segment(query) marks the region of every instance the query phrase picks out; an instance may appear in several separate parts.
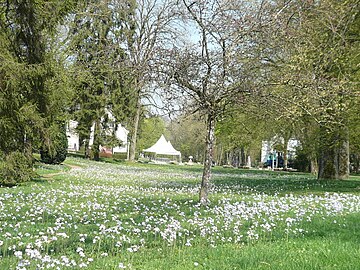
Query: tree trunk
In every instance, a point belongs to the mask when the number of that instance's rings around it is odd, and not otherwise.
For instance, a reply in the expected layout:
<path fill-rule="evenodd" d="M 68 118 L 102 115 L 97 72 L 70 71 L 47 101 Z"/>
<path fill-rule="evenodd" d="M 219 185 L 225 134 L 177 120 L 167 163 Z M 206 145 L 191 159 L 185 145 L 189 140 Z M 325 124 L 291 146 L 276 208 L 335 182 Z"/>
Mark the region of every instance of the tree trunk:
<path fill-rule="evenodd" d="M 137 139 L 137 135 L 139 123 L 141 111 L 141 106 L 140 101 L 139 101 L 137 106 L 136 113 L 134 118 L 133 129 L 131 136 L 130 144 L 129 161 L 132 161 L 132 163 L 135 159 L 136 147 Z"/>
<path fill-rule="evenodd" d="M 354 158 L 353 165 L 354 163 L 353 172 L 357 173 L 359 172 L 360 162 L 359 155 L 355 154 L 357 155 L 354 155 Z"/>
<path fill-rule="evenodd" d="M 213 151 L 215 139 L 215 118 L 210 114 L 208 115 L 207 124 L 207 129 L 206 148 L 204 164 L 203 173 L 200 192 L 200 201 L 201 205 L 206 206 L 208 203 L 208 194 L 209 184 L 211 176 L 211 169 L 213 157 Z"/>
<path fill-rule="evenodd" d="M 335 158 L 335 154 L 334 147 L 328 147 L 322 146 L 320 150 L 319 160 L 318 162 L 319 168 L 318 175 L 318 179 L 336 179 Z"/>
<path fill-rule="evenodd" d="M 228 165 L 233 166 L 234 166 L 234 160 L 235 162 L 234 158 L 235 159 L 234 155 L 235 157 L 235 152 L 233 148 L 231 151 L 230 149 L 230 157 L 229 155 L 230 159 L 230 164 Z"/>
<path fill-rule="evenodd" d="M 223 155 L 223 147 L 224 146 L 220 145 L 219 150 L 217 162 L 218 165 L 222 165 L 223 161 L 222 163 Z"/>
<path fill-rule="evenodd" d="M 247 148 L 246 153 L 246 167 L 251 168 L 251 153 L 250 148 Z"/>
<path fill-rule="evenodd" d="M 89 143 L 91 131 L 88 131 L 86 134 L 86 136 L 83 132 L 79 132 L 79 152 L 82 148 L 83 145 L 84 147 L 84 158 L 88 159 L 90 155 L 89 154 Z M 91 129 L 90 127 L 89 129 Z"/>
<path fill-rule="evenodd" d="M 92 150 L 93 154 L 93 158 L 95 161 L 99 161 L 100 157 L 100 149 L 99 151 L 100 145 L 100 120 L 96 120 L 95 122 L 94 131 L 94 136 Z"/>
<path fill-rule="evenodd" d="M 285 137 L 287 138 L 284 138 L 284 143 L 283 148 L 284 146 L 283 153 L 283 169 L 285 172 L 288 168 L 288 148 L 289 138 Z"/>
<path fill-rule="evenodd" d="M 341 180 L 345 179 L 349 177 L 349 149 L 348 132 L 345 130 L 339 130 L 335 133 L 326 132 L 326 129 L 321 131 L 321 143 L 319 159 L 319 167 L 318 178 L 319 180 L 326 179 L 334 179 Z"/>
<path fill-rule="evenodd" d="M 246 164 L 245 149 L 243 145 L 241 148 L 240 156 L 241 156 L 240 162 L 240 166 L 244 167 Z"/>
<path fill-rule="evenodd" d="M 312 156 L 310 162 L 310 171 L 313 175 L 317 175 L 318 173 L 318 162 L 315 156 Z"/>
<path fill-rule="evenodd" d="M 348 178 L 350 173 L 349 168 L 350 161 L 349 160 L 349 141 L 345 139 L 339 146 L 336 150 L 336 160 L 337 178 L 343 180 Z"/>
<path fill-rule="evenodd" d="M 196 152 L 196 161 L 199 162 L 202 158 L 202 157 L 199 150 Z"/>
<path fill-rule="evenodd" d="M 235 148 L 234 151 L 233 162 L 233 166 L 237 168 L 241 167 L 240 166 L 240 150 L 237 148 Z"/>
<path fill-rule="evenodd" d="M 225 155 L 226 158 L 225 165 L 229 165 L 229 152 L 227 151 L 226 150 Z"/>
<path fill-rule="evenodd" d="M 88 159 L 90 158 L 89 147 L 89 139 L 85 139 L 84 146 L 84 156 L 87 160 Z"/>

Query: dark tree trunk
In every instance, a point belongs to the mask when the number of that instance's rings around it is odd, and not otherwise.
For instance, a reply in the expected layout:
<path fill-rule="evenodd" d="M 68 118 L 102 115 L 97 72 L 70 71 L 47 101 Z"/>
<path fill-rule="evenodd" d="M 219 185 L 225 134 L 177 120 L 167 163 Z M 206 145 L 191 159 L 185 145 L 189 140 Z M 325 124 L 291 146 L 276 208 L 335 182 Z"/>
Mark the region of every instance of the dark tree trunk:
<path fill-rule="evenodd" d="M 137 139 L 137 135 L 139 123 L 141 111 L 141 106 L 140 101 L 137 106 L 136 113 L 134 118 L 133 129 L 131 136 L 130 145 L 129 159 L 130 161 L 134 161 L 135 159 L 136 147 Z"/>
<path fill-rule="evenodd" d="M 100 121 L 98 120 L 95 121 L 94 132 L 94 137 L 92 150 L 93 154 L 93 157 L 95 161 L 99 161 L 100 157 L 100 150 L 99 152 L 100 144 Z"/>
<path fill-rule="evenodd" d="M 336 133 L 332 132 L 328 132 L 324 129 L 319 132 L 321 132 L 321 143 L 319 157 L 319 166 L 318 179 L 335 179 L 340 180 L 345 179 L 349 177 L 349 149 L 348 134 L 346 130 L 339 130 Z"/>
<path fill-rule="evenodd" d="M 233 151 L 233 159 L 232 164 L 233 166 L 238 168 L 239 166 L 239 158 L 240 154 L 239 153 L 239 149 L 237 148 L 236 147 Z"/>
<path fill-rule="evenodd" d="M 354 163 L 353 172 L 357 173 L 359 172 L 360 162 L 359 155 L 356 154 L 355 156 L 354 154 L 353 165 Z"/>
<path fill-rule="evenodd" d="M 238 149 L 237 156 L 237 160 L 238 162 L 237 167 L 240 168 L 241 166 L 241 151 L 242 150 Z"/>
<path fill-rule="evenodd" d="M 348 178 L 350 173 L 349 168 L 350 161 L 349 160 L 349 141 L 345 140 L 337 147 L 336 152 L 336 166 L 338 179 L 339 179 L 343 180 Z"/>
<path fill-rule="evenodd" d="M 318 179 L 336 179 L 335 158 L 335 154 L 334 145 L 333 147 L 329 146 L 328 147 L 324 146 L 322 146 L 320 150 L 319 160 L 318 162 L 319 168 L 318 175 Z"/>
<path fill-rule="evenodd" d="M 237 156 L 237 151 L 236 149 L 232 149 L 231 152 L 231 166 L 236 167 L 237 167 L 237 161 L 238 163 L 237 158 L 238 154 Z"/>
<path fill-rule="evenodd" d="M 241 156 L 240 161 L 240 166 L 244 167 L 245 165 L 246 167 L 246 160 L 245 153 L 245 149 L 242 145 L 240 152 L 240 158 Z"/>
<path fill-rule="evenodd" d="M 89 152 L 89 146 L 90 132 L 87 132 L 89 133 L 85 136 L 84 134 L 80 133 L 79 138 L 79 151 L 84 145 L 84 158 L 88 158 L 87 159 L 90 157 Z"/>
<path fill-rule="evenodd" d="M 89 141 L 90 140 L 86 139 L 84 145 L 84 157 L 88 159 L 89 157 L 90 159 L 89 146 Z"/>
<path fill-rule="evenodd" d="M 201 205 L 206 205 L 208 204 L 208 200 L 209 184 L 211 176 L 211 169 L 213 157 L 213 153 L 215 138 L 215 118 L 210 114 L 208 115 L 207 124 L 207 128 L 206 149 L 205 156 L 203 173 L 200 192 L 199 196 L 200 200 Z"/>

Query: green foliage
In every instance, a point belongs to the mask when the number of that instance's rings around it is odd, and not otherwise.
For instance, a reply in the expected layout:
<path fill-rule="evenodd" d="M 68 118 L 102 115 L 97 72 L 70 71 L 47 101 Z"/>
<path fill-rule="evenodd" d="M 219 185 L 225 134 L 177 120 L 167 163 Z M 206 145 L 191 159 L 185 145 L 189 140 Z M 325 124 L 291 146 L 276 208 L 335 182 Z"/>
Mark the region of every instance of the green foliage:
<path fill-rule="evenodd" d="M 234 106 L 225 112 L 222 119 L 218 121 L 216 132 L 217 138 L 217 161 L 219 164 L 230 163 L 238 163 L 232 165 L 238 165 L 245 166 L 247 161 L 246 156 L 250 155 L 255 160 L 258 156 L 262 140 L 267 139 L 271 136 L 273 136 L 273 129 L 266 124 L 266 120 L 261 113 L 260 109 L 257 114 L 251 110 L 250 106 L 245 107 L 243 106 Z M 240 156 L 238 162 L 234 162 L 227 160 L 230 155 L 234 159 L 238 158 L 235 156 Z M 248 103 L 250 104 L 250 99 Z"/>
<path fill-rule="evenodd" d="M 197 115 L 185 116 L 187 115 L 182 115 L 177 118 L 173 120 L 167 128 L 169 134 L 170 134 L 169 138 L 173 144 L 174 148 L 181 152 L 184 161 L 188 161 L 188 156 L 193 156 L 193 161 L 202 162 L 204 157 L 205 147 L 206 130 L 206 126 L 203 120 Z"/>
<path fill-rule="evenodd" d="M 75 15 L 71 19 L 69 24 L 70 28 L 68 35 L 68 52 L 73 61 L 70 66 L 73 93 L 72 102 L 72 109 L 73 119 L 78 122 L 77 131 L 80 137 L 80 141 L 85 141 L 85 150 L 89 148 L 90 129 L 94 126 L 94 137 L 92 150 L 95 159 L 99 159 L 99 145 L 119 144 L 113 140 L 110 126 L 115 126 L 121 122 L 125 122 L 133 112 L 135 107 L 134 93 L 129 69 L 125 65 L 126 56 L 124 50 L 120 45 L 125 38 L 132 30 L 126 27 L 134 10 L 134 2 L 130 1 L 127 5 L 123 5 L 120 1 L 116 1 L 111 4 L 107 1 L 84 1 L 79 5 Z M 109 118 L 110 113 L 115 119 Z"/>
<path fill-rule="evenodd" d="M 68 143 L 68 139 L 66 133 L 65 124 L 55 124 L 50 127 L 50 131 L 48 132 L 49 136 L 46 142 L 40 152 L 42 162 L 50 164 L 59 164 L 63 162 L 66 158 L 67 154 Z"/>
<path fill-rule="evenodd" d="M 41 129 L 43 125 L 43 120 L 35 103 L 29 95 L 31 92 L 31 87 L 29 80 L 31 74 L 36 73 L 35 69 L 18 62 L 9 49 L 11 45 L 5 42 L 0 44 L 5 46 L 0 47 L 0 117 L 0 135 L 2 139 L 0 142 L 0 149 L 6 153 L 18 150 L 23 150 L 29 146 L 27 143 L 35 140 L 41 133 Z M 6 37 L 0 34 L 0 39 Z"/>
<path fill-rule="evenodd" d="M 138 137 L 139 138 L 137 143 L 138 151 L 140 152 L 144 149 L 151 147 L 153 144 L 157 142 L 161 135 L 165 133 L 165 124 L 164 120 L 160 117 L 156 116 L 150 116 L 152 117 L 144 118 L 140 124 L 139 132 Z"/>
<path fill-rule="evenodd" d="M 359 38 L 359 18 L 360 2 L 356 0 L 345 1 L 327 0 L 319 1 L 293 1 L 286 5 L 281 1 L 276 1 L 277 7 L 276 23 L 272 31 L 268 31 L 267 49 L 262 51 L 272 52 L 265 58 L 267 62 L 266 66 L 271 72 L 270 85 L 267 81 L 269 92 L 264 96 L 272 98 L 272 102 L 285 109 L 285 115 L 289 120 L 295 117 L 301 121 L 297 133 L 308 150 L 311 146 L 313 151 L 308 151 L 309 157 L 313 160 L 316 155 L 319 160 L 319 178 L 325 178 L 321 174 L 329 168 L 334 167 L 326 177 L 337 178 L 346 177 L 346 173 L 338 173 L 336 167 L 346 167 L 347 158 L 339 153 L 347 151 L 341 147 L 348 142 L 348 133 L 351 126 L 349 119 L 355 109 L 354 102 L 358 97 L 359 86 L 357 82 L 359 57 Z"/>
<path fill-rule="evenodd" d="M 10 186 L 15 185 L 19 183 L 30 181 L 34 174 L 32 168 L 32 163 L 29 158 L 22 153 L 17 151 L 16 152 L 12 152 L 0 159 L 0 186 Z"/>
<path fill-rule="evenodd" d="M 55 46 L 58 42 L 55 41 L 59 24 L 75 5 L 76 1 L 71 0 L 61 1 L 41 1 L 28 0 L 24 1 L 10 1 L 0 4 L 0 133 L 1 139 L 0 144 L 0 150 L 11 158 L 13 152 L 19 151 L 24 152 L 31 162 L 31 153 L 41 148 L 44 140 L 51 135 L 47 134 L 54 119 L 63 118 L 65 110 L 67 95 L 64 90 L 66 86 L 62 59 L 60 49 L 61 45 Z"/>
<path fill-rule="evenodd" d="M 296 153 L 296 157 L 294 161 L 294 166 L 293 164 L 294 169 L 296 169 L 301 172 L 310 172 L 310 162 L 308 153 L 307 153 L 301 149 L 297 149 Z"/>

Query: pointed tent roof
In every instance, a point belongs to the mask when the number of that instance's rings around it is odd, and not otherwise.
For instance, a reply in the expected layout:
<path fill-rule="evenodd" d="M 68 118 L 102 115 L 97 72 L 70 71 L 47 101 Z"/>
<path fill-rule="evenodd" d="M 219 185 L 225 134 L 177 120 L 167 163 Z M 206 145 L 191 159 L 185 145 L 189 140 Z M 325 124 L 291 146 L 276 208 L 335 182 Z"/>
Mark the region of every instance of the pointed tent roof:
<path fill-rule="evenodd" d="M 174 153 L 171 155 L 181 155 L 180 151 L 176 150 L 173 146 L 170 141 L 167 141 L 168 147 L 168 152 L 170 153 Z"/>
<path fill-rule="evenodd" d="M 152 146 L 150 148 L 142 150 L 145 152 L 150 152 L 158 154 L 166 155 L 179 156 L 181 155 L 180 151 L 178 151 L 172 146 L 171 142 L 166 140 L 163 134 L 161 136 L 157 142 Z"/>

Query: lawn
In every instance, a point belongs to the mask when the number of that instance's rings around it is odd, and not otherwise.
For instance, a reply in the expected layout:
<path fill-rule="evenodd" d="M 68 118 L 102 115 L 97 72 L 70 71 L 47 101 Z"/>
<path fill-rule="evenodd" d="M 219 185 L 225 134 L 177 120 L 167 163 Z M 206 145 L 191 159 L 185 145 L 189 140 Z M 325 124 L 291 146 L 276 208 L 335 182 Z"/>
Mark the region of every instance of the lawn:
<path fill-rule="evenodd" d="M 353 177 L 347 181 L 317 181 L 310 174 L 214 168 L 209 207 L 203 208 L 198 203 L 198 193 L 202 167 L 188 166 L 115 163 L 98 163 L 81 159 L 68 158 L 63 166 L 37 165 L 38 179 L 17 187 L 0 189 L 0 269 L 221 269 L 360 269 L 360 177 Z"/>

